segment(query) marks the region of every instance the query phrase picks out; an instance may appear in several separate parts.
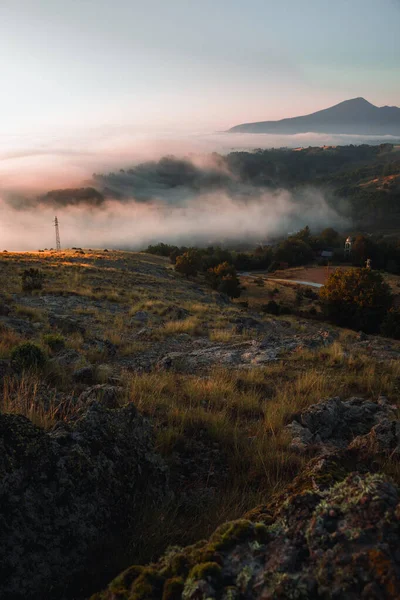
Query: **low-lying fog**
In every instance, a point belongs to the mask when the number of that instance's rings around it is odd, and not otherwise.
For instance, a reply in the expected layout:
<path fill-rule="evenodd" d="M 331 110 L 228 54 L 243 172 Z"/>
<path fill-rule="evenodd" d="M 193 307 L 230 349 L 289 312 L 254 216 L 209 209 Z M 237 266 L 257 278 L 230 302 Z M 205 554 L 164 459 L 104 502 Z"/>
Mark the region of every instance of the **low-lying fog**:
<path fill-rule="evenodd" d="M 114 131 L 104 129 L 89 133 L 57 137 L 44 136 L 0 137 L 0 249 L 25 250 L 54 246 L 54 231 L 51 224 L 56 210 L 44 202 L 31 205 L 21 202 L 20 198 L 33 197 L 56 188 L 93 185 L 92 175 L 134 166 L 140 162 L 172 154 L 179 156 L 217 152 L 225 154 L 233 150 L 249 150 L 257 148 L 379 143 L 385 140 L 339 135 L 305 134 L 286 136 L 217 133 L 211 134 L 140 136 L 126 130 Z M 157 241 L 191 244 L 233 240 L 261 241 L 278 234 L 284 234 L 308 224 L 317 228 L 329 225 L 339 227 L 347 225 L 328 205 L 323 190 L 309 189 L 298 197 L 285 190 L 274 193 L 261 192 L 248 186 L 235 189 L 232 185 L 212 193 L 199 189 L 196 193 L 183 187 L 175 190 L 148 190 L 146 202 L 133 197 L 122 202 L 110 196 L 100 207 L 85 205 L 57 208 L 63 246 L 109 247 L 138 249 Z"/>

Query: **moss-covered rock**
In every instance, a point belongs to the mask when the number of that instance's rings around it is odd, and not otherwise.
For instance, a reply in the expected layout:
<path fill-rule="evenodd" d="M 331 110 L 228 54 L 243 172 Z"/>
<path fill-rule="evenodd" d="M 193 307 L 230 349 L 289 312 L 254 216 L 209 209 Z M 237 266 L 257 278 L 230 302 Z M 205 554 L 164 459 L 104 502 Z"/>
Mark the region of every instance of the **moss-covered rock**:
<path fill-rule="evenodd" d="M 153 600 L 167 600 L 172 579 L 179 581 L 174 589 L 174 599 L 193 600 L 214 598 L 218 600 L 272 600 L 347 599 L 394 599 L 399 597 L 400 581 L 400 556 L 398 549 L 400 538 L 400 513 L 399 492 L 396 486 L 378 474 L 349 472 L 357 463 L 357 456 L 349 451 L 312 460 L 303 474 L 297 478 L 285 492 L 245 519 L 223 525 L 211 536 L 210 540 L 184 549 L 174 548 L 150 569 L 165 579 L 158 593 L 153 587 Z M 112 583 L 108 589 L 97 596 L 98 600 L 116 600 L 117 596 L 112 596 Z M 134 584 L 121 599 L 136 600 Z M 252 522 L 256 517 L 262 522 Z"/>
<path fill-rule="evenodd" d="M 115 570 L 114 555 L 121 550 L 128 520 L 135 532 L 135 516 L 140 503 L 158 502 L 166 493 L 166 470 L 161 460 L 154 452 L 152 431 L 148 423 L 138 413 L 132 404 L 112 411 L 95 402 L 79 419 L 68 424 L 60 424 L 47 434 L 23 416 L 0 414 L 0 597 L 17 600 L 72 597 L 80 590 L 92 591 L 94 580 L 100 585 L 105 573 L 99 573 L 99 564 L 104 564 Z M 121 592 L 115 596 L 121 600 L 134 573 L 143 576 L 135 567 L 112 585 Z M 155 573 L 158 583 L 157 592 L 162 589 L 162 580 Z M 143 590 L 148 583 L 147 579 L 142 581 Z"/>

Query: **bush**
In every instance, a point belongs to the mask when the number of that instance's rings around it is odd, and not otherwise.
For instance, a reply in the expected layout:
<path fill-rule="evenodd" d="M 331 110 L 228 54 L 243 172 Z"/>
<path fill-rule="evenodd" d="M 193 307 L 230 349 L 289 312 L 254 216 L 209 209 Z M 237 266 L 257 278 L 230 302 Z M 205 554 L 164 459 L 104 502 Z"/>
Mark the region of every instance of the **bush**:
<path fill-rule="evenodd" d="M 240 283 L 234 266 L 225 261 L 213 268 L 208 269 L 206 275 L 206 279 L 213 289 L 225 294 L 232 298 L 238 298 L 241 293 Z"/>
<path fill-rule="evenodd" d="M 378 332 L 385 316 L 392 303 L 392 297 L 389 286 L 385 282 L 380 274 L 370 269 L 362 268 L 357 268 L 346 270 L 337 270 L 331 274 L 325 285 L 320 291 L 321 306 L 326 317 L 336 324 L 369 333 Z"/>
<path fill-rule="evenodd" d="M 218 287 L 218 291 L 226 295 L 231 298 L 237 298 L 240 296 L 241 292 L 240 284 L 238 278 L 235 276 L 230 275 L 223 277 Z"/>
<path fill-rule="evenodd" d="M 65 348 L 65 341 L 64 337 L 60 334 L 55 334 L 51 333 L 43 336 L 43 340 L 45 344 L 49 347 L 51 351 L 56 352 L 58 352 Z"/>
<path fill-rule="evenodd" d="M 382 323 L 381 331 L 382 335 L 395 339 L 400 339 L 400 310 L 392 308 L 387 313 Z"/>
<path fill-rule="evenodd" d="M 43 368 L 46 362 L 46 357 L 42 349 L 38 346 L 30 342 L 26 342 L 15 347 L 11 354 L 11 362 L 13 367 L 18 373 L 26 370 L 38 370 Z"/>
<path fill-rule="evenodd" d="M 305 287 L 304 289 L 303 287 L 303 296 L 308 299 L 311 300 L 317 300 L 319 296 L 318 295 L 313 289 L 309 287 Z"/>
<path fill-rule="evenodd" d="M 38 269 L 32 268 L 23 271 L 21 276 L 22 280 L 22 287 L 23 291 L 28 292 L 35 290 L 40 290 L 43 288 L 44 274 Z"/>
<path fill-rule="evenodd" d="M 185 275 L 188 277 L 191 275 L 196 276 L 199 269 L 201 265 L 201 261 L 198 252 L 194 250 L 189 250 L 176 258 L 175 267 L 176 271 Z"/>
<path fill-rule="evenodd" d="M 149 245 L 145 251 L 147 253 L 148 253 L 160 256 L 169 257 L 177 248 L 176 246 L 163 243 L 158 243 L 160 244 L 153 245 Z"/>
<path fill-rule="evenodd" d="M 304 295 L 303 294 L 303 290 L 299 287 L 297 287 L 295 295 L 295 302 L 297 306 L 300 306 L 302 304 Z"/>
<path fill-rule="evenodd" d="M 280 312 L 280 308 L 278 303 L 273 300 L 272 300 L 262 306 L 261 308 L 263 312 L 274 315 L 278 316 Z"/>
<path fill-rule="evenodd" d="M 218 289 L 221 282 L 224 277 L 236 277 L 236 270 L 234 266 L 225 261 L 226 262 L 221 263 L 214 267 L 208 269 L 206 275 L 206 281 L 210 284 L 213 289 Z"/>

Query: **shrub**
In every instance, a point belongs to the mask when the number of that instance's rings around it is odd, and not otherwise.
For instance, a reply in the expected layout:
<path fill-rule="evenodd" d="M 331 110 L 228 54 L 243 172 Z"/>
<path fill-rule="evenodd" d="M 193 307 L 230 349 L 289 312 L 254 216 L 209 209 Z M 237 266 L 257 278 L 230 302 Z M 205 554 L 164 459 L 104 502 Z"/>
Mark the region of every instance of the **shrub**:
<path fill-rule="evenodd" d="M 240 284 L 238 278 L 235 276 L 226 276 L 222 278 L 222 279 L 218 287 L 218 292 L 225 294 L 231 298 L 237 298 L 240 296 L 241 292 Z"/>
<path fill-rule="evenodd" d="M 148 253 L 160 256 L 169 257 L 177 248 L 176 246 L 167 244 L 161 242 L 155 245 L 149 245 L 145 251 L 147 253 Z"/>
<path fill-rule="evenodd" d="M 297 306 L 300 306 L 302 304 L 303 300 L 303 292 L 301 288 L 299 287 L 297 287 L 295 297 L 295 302 Z"/>
<path fill-rule="evenodd" d="M 213 289 L 217 289 L 221 293 L 225 294 L 232 298 L 238 298 L 241 293 L 240 283 L 234 266 L 225 261 L 213 268 L 208 269 L 206 275 L 206 279 Z"/>
<path fill-rule="evenodd" d="M 45 344 L 49 347 L 51 351 L 55 352 L 59 352 L 61 350 L 65 348 L 65 341 L 64 337 L 60 334 L 58 334 L 50 333 L 43 336 L 43 340 Z"/>
<path fill-rule="evenodd" d="M 14 348 L 11 354 L 11 362 L 14 368 L 17 372 L 21 372 L 25 370 L 37 370 L 43 368 L 46 362 L 46 357 L 42 349 L 38 346 L 29 342 L 21 344 Z"/>
<path fill-rule="evenodd" d="M 303 296 L 308 299 L 313 300 L 317 300 L 319 296 L 318 295 L 313 289 L 309 287 L 305 287 L 304 289 L 303 287 Z"/>
<path fill-rule="evenodd" d="M 201 261 L 198 252 L 194 250 L 189 250 L 176 258 L 175 267 L 176 271 L 185 275 L 188 277 L 191 275 L 196 276 L 199 269 L 201 265 Z"/>
<path fill-rule="evenodd" d="M 389 286 L 385 282 L 380 274 L 370 269 L 362 268 L 357 268 L 346 270 L 337 270 L 331 274 L 325 285 L 320 291 L 321 306 L 326 317 L 336 324 L 371 333 L 379 331 L 382 322 L 392 302 L 392 297 Z"/>
<path fill-rule="evenodd" d="M 236 270 L 234 266 L 225 261 L 226 262 L 221 263 L 214 267 L 208 268 L 206 275 L 206 280 L 214 290 L 218 288 L 223 278 L 230 276 L 236 277 Z"/>
<path fill-rule="evenodd" d="M 44 274 L 38 269 L 31 268 L 24 270 L 21 276 L 22 280 L 22 287 L 23 291 L 30 292 L 34 290 L 39 290 L 43 288 Z"/>
<path fill-rule="evenodd" d="M 392 308 L 387 313 L 382 323 L 381 330 L 382 335 L 396 339 L 400 339 L 400 310 Z"/>
<path fill-rule="evenodd" d="M 283 304 L 279 305 L 278 306 L 280 315 L 285 315 L 292 314 L 292 310 L 290 307 L 290 306 Z"/>
<path fill-rule="evenodd" d="M 263 312 L 274 315 L 279 315 L 280 311 L 279 304 L 273 300 L 272 300 L 262 306 L 261 308 Z"/>

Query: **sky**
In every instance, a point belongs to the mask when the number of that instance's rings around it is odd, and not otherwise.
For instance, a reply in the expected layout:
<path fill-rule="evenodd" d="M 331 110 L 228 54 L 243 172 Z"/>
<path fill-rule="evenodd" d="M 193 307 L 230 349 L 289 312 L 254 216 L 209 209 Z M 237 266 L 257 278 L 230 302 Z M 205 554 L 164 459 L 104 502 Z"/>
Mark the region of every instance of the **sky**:
<path fill-rule="evenodd" d="M 12 151 L 14 141 L 33 135 L 74 137 L 81 131 L 96 131 L 98 136 L 129 130 L 141 135 L 166 132 L 195 132 L 220 131 L 242 122 L 275 119 L 309 113 L 352 97 L 362 96 L 376 105 L 400 105 L 400 35 L 400 0 L 252 0 L 0 0 L 0 135 Z"/>

